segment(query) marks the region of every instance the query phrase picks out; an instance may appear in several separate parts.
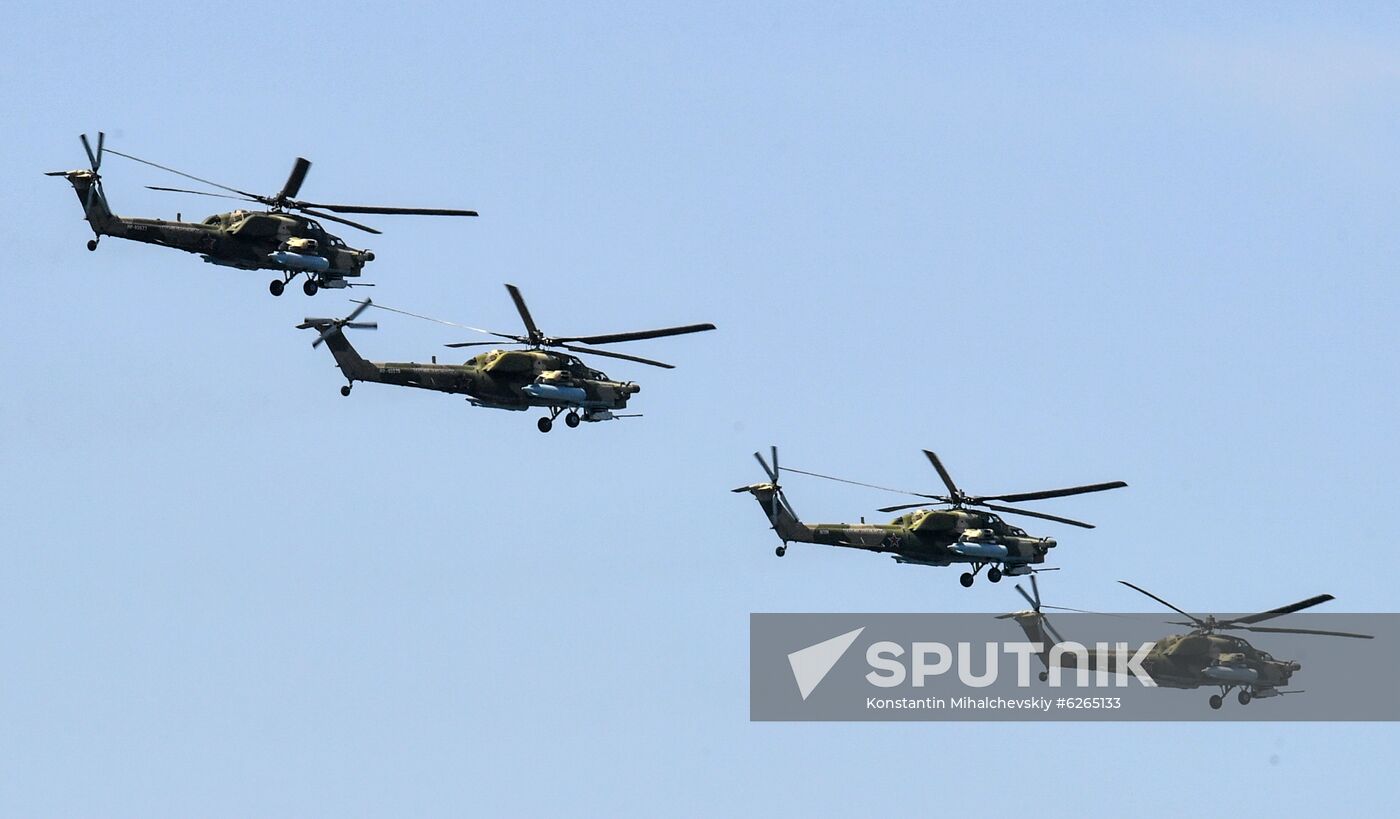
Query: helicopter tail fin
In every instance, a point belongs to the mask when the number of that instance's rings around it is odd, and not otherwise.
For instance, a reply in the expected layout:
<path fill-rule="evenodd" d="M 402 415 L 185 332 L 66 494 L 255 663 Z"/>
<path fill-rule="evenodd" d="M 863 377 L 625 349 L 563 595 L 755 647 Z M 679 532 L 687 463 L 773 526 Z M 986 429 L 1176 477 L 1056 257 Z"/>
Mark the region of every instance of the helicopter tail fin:
<path fill-rule="evenodd" d="M 757 499 L 777 534 L 785 543 L 791 541 L 810 542 L 811 536 L 810 529 L 799 520 L 784 494 L 778 482 L 780 474 L 776 447 L 772 447 L 772 466 L 765 461 L 759 453 L 753 453 L 772 482 L 755 484 L 734 488 L 734 493 L 747 492 Z"/>
<path fill-rule="evenodd" d="M 1038 584 L 1033 572 L 1030 576 L 1031 591 L 1030 595 L 1017 583 L 1014 588 L 1029 605 L 1031 609 L 1000 615 L 996 619 L 1014 619 L 1025 635 L 1030 643 L 1040 645 L 1042 649 L 1037 653 L 1043 665 L 1047 671 L 1050 665 L 1049 654 L 1051 647 L 1064 641 L 1060 634 L 1049 623 L 1042 610 L 1042 604 Z"/>
<path fill-rule="evenodd" d="M 85 134 L 80 137 L 90 161 L 90 168 L 67 171 L 56 171 L 45 174 L 52 176 L 61 176 L 67 179 L 73 187 L 84 210 L 84 216 L 98 236 L 107 234 L 115 218 L 109 206 L 102 188 L 99 171 L 104 150 L 105 134 L 99 132 L 96 151 L 93 150 Z"/>
<path fill-rule="evenodd" d="M 377 325 L 353 322 L 349 319 L 307 318 L 296 328 L 318 330 L 320 334 L 313 343 L 313 347 L 324 343 L 330 351 L 339 368 L 349 381 L 379 381 L 379 371 L 377 367 L 363 358 L 350 343 L 344 332 L 345 327 L 372 329 Z M 359 313 L 358 309 L 351 317 Z"/>
<path fill-rule="evenodd" d="M 809 528 L 799 520 L 788 503 L 780 488 L 770 483 L 763 483 L 734 488 L 734 492 L 749 492 L 760 504 L 778 536 L 785 542 L 797 541 L 804 542 L 810 539 Z"/>
<path fill-rule="evenodd" d="M 1049 649 L 1058 641 L 1049 635 L 1046 629 L 1046 622 L 1044 617 L 1039 611 L 1022 611 L 998 616 L 1002 618 L 1014 619 L 1025 635 L 1028 642 L 1040 645 L 1043 649 L 1037 653 L 1043 667 L 1049 669 Z"/>

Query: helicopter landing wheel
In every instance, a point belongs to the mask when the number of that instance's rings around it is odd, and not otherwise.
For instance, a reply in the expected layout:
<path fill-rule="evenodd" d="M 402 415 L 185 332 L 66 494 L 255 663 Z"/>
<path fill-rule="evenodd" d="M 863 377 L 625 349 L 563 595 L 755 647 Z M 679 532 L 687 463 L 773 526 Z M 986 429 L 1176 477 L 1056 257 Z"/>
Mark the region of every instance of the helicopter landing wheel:
<path fill-rule="evenodd" d="M 1217 710 L 1221 708 L 1223 704 L 1223 699 L 1219 694 L 1213 695 L 1209 698 L 1209 704 L 1211 708 Z"/>
<path fill-rule="evenodd" d="M 1038 679 L 1042 682 L 1046 682 L 1049 676 L 1047 671 L 1042 671 L 1038 673 Z"/>
<path fill-rule="evenodd" d="M 783 557 L 786 553 L 786 545 L 782 545 L 775 548 L 775 555 L 778 557 Z"/>
<path fill-rule="evenodd" d="M 541 417 L 537 422 L 537 427 L 541 433 L 548 433 L 552 428 L 553 422 L 551 418 L 547 417 Z"/>
<path fill-rule="evenodd" d="M 1237 695 L 1237 700 L 1240 705 L 1247 705 L 1253 698 L 1250 692 L 1246 690 L 1240 690 Z"/>
<path fill-rule="evenodd" d="M 340 388 L 340 394 L 346 397 L 350 396 L 352 388 L 350 385 L 345 385 Z"/>
<path fill-rule="evenodd" d="M 570 428 L 577 428 L 581 422 L 579 415 L 575 412 L 571 411 L 565 416 L 566 425 Z"/>
<path fill-rule="evenodd" d="M 285 287 L 285 283 L 279 279 L 275 279 L 270 282 L 268 287 L 269 291 L 273 296 L 277 297 L 283 294 Z"/>
<path fill-rule="evenodd" d="M 86 246 L 89 251 L 95 251 L 98 246 L 98 240 L 94 238 L 90 240 L 86 243 Z"/>
<path fill-rule="evenodd" d="M 988 569 L 987 578 L 990 583 L 997 583 L 1002 579 L 1003 573 L 999 568 L 994 566 Z"/>
<path fill-rule="evenodd" d="M 307 296 L 314 296 L 318 290 L 318 285 L 316 281 L 312 279 L 307 279 L 303 284 L 302 289 Z"/>
<path fill-rule="evenodd" d="M 974 580 L 974 575 L 970 572 L 964 572 L 960 577 L 960 582 L 963 587 L 972 587 Z"/>

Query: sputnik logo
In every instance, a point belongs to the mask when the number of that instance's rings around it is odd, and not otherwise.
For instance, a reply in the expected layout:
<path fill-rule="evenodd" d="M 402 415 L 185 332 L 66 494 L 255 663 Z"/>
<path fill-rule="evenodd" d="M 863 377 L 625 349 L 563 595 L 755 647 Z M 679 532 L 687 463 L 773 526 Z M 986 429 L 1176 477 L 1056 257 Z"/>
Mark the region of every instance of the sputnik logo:
<path fill-rule="evenodd" d="M 805 701 L 811 693 L 822 681 L 863 631 L 862 627 L 788 654 L 789 663 L 802 698 Z"/>

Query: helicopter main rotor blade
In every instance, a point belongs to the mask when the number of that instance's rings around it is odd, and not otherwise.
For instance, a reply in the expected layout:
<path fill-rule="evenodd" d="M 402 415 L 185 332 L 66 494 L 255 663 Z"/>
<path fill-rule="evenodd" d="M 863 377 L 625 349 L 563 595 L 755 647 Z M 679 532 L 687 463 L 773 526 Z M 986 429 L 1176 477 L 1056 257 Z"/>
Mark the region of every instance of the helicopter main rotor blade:
<path fill-rule="evenodd" d="M 709 322 L 654 330 L 629 332 L 588 336 L 555 338 L 556 342 L 578 342 L 586 344 L 606 344 L 687 334 L 713 330 L 717 328 Z"/>
<path fill-rule="evenodd" d="M 363 304 L 372 304 L 375 308 L 445 325 L 464 329 L 515 341 L 521 341 L 519 336 L 495 332 L 459 323 L 419 314 L 398 308 L 391 307 L 380 303 L 373 303 L 367 299 L 362 302 L 358 300 L 351 300 Z M 498 343 L 496 342 L 475 342 L 479 343 Z M 450 346 L 460 346 L 458 345 L 446 345 Z"/>
<path fill-rule="evenodd" d="M 236 201 L 242 201 L 257 202 L 258 200 L 242 197 L 204 191 L 199 191 L 160 186 L 144 186 L 148 189 L 166 192 L 177 192 L 187 194 L 201 195 L 210 197 L 230 199 Z"/>
<path fill-rule="evenodd" d="M 996 511 L 1032 517 L 1066 524 L 1088 529 L 1096 528 L 1093 524 L 1040 512 L 990 504 L 978 503 L 976 504 Z"/>
<path fill-rule="evenodd" d="M 1128 486 L 1124 481 L 1110 482 L 1059 489 L 1048 490 L 1033 492 L 986 496 L 978 496 L 972 500 L 978 501 L 993 500 L 1011 502 L 1016 502 L 1047 499 L 1103 491 Z"/>
<path fill-rule="evenodd" d="M 283 202 L 297 195 L 311 165 L 310 161 L 302 157 L 298 157 L 283 187 L 275 198 Z"/>
<path fill-rule="evenodd" d="M 857 481 L 789 467 L 788 471 L 813 477 L 890 492 L 937 500 L 945 500 L 940 496 L 936 496 Z M 916 505 L 927 505 L 925 504 L 912 504 Z"/>
<path fill-rule="evenodd" d="M 144 164 L 227 191 L 238 194 L 261 203 L 268 204 L 268 198 L 220 184 L 176 169 L 120 152 L 114 149 L 106 149 L 106 153 L 111 153 Z"/>
<path fill-rule="evenodd" d="M 1258 626 L 1225 626 L 1229 628 L 1237 628 L 1251 632 L 1304 634 L 1324 636 L 1334 636 L 1364 639 L 1373 639 L 1374 635 L 1324 630 L 1270 627 Z"/>
<path fill-rule="evenodd" d="M 918 508 L 930 505 L 922 502 L 918 503 L 904 504 L 879 508 L 877 511 L 884 513 L 899 511 L 907 509 Z M 798 470 L 789 470 L 793 472 Z"/>
<path fill-rule="evenodd" d="M 929 450 L 922 450 L 938 473 L 952 497 L 956 498 L 961 496 L 961 493 L 948 472 L 936 454 Z"/>
<path fill-rule="evenodd" d="M 608 351 L 565 344 L 551 344 L 557 347 L 575 352 L 597 355 L 631 361 L 668 369 L 674 369 L 674 365 L 658 361 L 635 356 Z"/>
<path fill-rule="evenodd" d="M 500 346 L 502 342 L 496 341 L 484 341 L 480 342 L 469 342 L 447 343 L 442 346 L 450 348 L 460 348 L 476 346 Z M 515 343 L 528 343 L 523 341 Z"/>
<path fill-rule="evenodd" d="M 1322 594 L 1292 604 L 1251 615 L 1226 621 L 1226 624 L 1251 624 L 1308 608 L 1335 599 L 1333 595 L 1327 594 Z"/>
<path fill-rule="evenodd" d="M 384 214 L 393 215 L 429 215 L 452 216 L 467 216 L 474 217 L 480 215 L 476 211 L 463 209 L 395 207 L 381 206 L 367 206 L 332 204 L 297 201 L 291 204 L 298 208 L 304 208 L 308 207 L 329 210 L 339 213 Z"/>
<path fill-rule="evenodd" d="M 376 229 L 353 221 L 329 214 L 319 212 L 300 207 L 295 208 L 306 214 L 322 219 L 333 221 L 353 227 L 372 234 L 381 235 L 382 231 Z"/>
<path fill-rule="evenodd" d="M 1143 594 L 1151 598 L 1188 618 L 1194 625 L 1203 626 L 1205 622 L 1198 618 L 1182 610 L 1174 605 L 1136 585 L 1124 580 L 1119 580 L 1118 582 Z"/>
<path fill-rule="evenodd" d="M 518 287 L 512 284 L 505 284 L 507 289 L 519 313 L 531 339 L 538 339 L 542 336 L 531 315 Z"/>

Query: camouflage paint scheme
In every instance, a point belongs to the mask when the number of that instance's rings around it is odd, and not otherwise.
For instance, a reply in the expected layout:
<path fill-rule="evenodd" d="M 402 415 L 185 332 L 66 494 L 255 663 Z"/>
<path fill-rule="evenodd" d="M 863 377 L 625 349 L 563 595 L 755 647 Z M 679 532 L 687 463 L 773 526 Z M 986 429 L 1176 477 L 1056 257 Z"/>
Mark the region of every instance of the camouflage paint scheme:
<path fill-rule="evenodd" d="M 580 410 L 579 421 L 601 421 L 613 418 L 611 411 L 625 408 L 630 397 L 641 390 L 636 383 L 610 380 L 606 374 L 588 367 L 579 359 L 571 355 L 535 349 L 517 350 L 495 349 L 478 354 L 461 365 L 408 362 L 371 362 L 362 358 L 332 319 L 313 319 L 298 325 L 300 329 L 332 330 L 324 339 L 338 366 L 351 385 L 357 381 L 391 384 L 465 395 L 475 406 L 520 411 L 533 407 L 550 408 L 555 416 L 562 410 Z M 580 389 L 583 394 L 581 400 L 566 400 L 529 394 L 537 386 Z"/>
<path fill-rule="evenodd" d="M 1329 630 L 1264 626 L 1256 624 L 1334 600 L 1331 594 L 1321 594 L 1284 606 L 1244 616 L 1219 618 L 1214 615 L 1196 616 L 1125 580 L 1119 582 L 1181 613 L 1189 621 L 1176 624 L 1195 626 L 1191 632 L 1162 638 L 1154 642 L 1140 666 L 1158 686 L 1182 689 L 1217 687 L 1220 691 L 1209 699 L 1210 708 L 1219 710 L 1230 691 L 1239 688 L 1238 701 L 1242 706 L 1257 698 L 1269 698 L 1292 692 L 1282 690 L 1301 667 L 1296 661 L 1278 660 L 1238 636 L 1220 633 L 1224 629 L 1366 639 L 1373 639 L 1372 635 Z M 1047 670 L 1052 666 L 1050 652 L 1056 644 L 1065 642 L 1043 614 L 1038 584 L 1032 575 L 1030 595 L 1018 584 L 1015 589 L 1031 605 L 1031 609 L 998 616 L 1000 620 L 1013 617 L 1031 642 L 1043 645 L 1040 657 Z M 1130 654 L 1136 655 L 1139 647 L 1131 647 L 1125 654 L 1114 650 L 1101 658 L 1097 650 L 1088 650 L 1084 658 L 1084 670 L 1126 675 L 1132 673 L 1126 666 Z M 1057 668 L 1081 670 L 1079 655 L 1063 651 L 1057 658 Z M 1039 677 L 1043 682 L 1050 676 L 1043 670 Z M 1087 650 L 1092 644 L 1082 643 Z"/>
<path fill-rule="evenodd" d="M 923 509 L 901 515 L 887 524 L 802 523 L 783 502 L 774 502 L 775 486 L 771 483 L 759 483 L 732 490 L 750 493 L 760 504 L 778 536 L 784 541 L 821 544 L 890 554 L 897 562 L 934 566 L 947 566 L 955 563 L 970 564 L 979 569 L 984 565 L 1000 566 L 1006 575 L 1029 574 L 1031 565 L 1044 563 L 1046 552 L 1057 545 L 1053 538 L 1035 538 L 991 513 L 962 509 Z"/>
<path fill-rule="evenodd" d="M 173 248 L 201 255 L 206 262 L 248 270 L 264 269 L 282 271 L 288 280 L 301 271 L 274 261 L 270 254 L 283 249 L 319 256 L 329 263 L 329 268 L 316 274 L 320 287 L 344 287 L 343 279 L 360 276 L 365 263 L 375 258 L 371 251 L 350 248 L 340 238 L 328 233 L 315 219 L 284 212 L 238 210 L 211 216 L 200 223 L 114 216 L 98 182 L 100 177 L 91 170 L 81 169 L 61 173 L 72 185 L 84 207 L 85 217 L 97 236 L 109 236 Z"/>
<path fill-rule="evenodd" d="M 1195 632 L 1169 636 L 1157 640 L 1141 665 L 1159 686 L 1180 689 L 1215 687 L 1221 689 L 1221 699 L 1212 699 L 1212 708 L 1219 708 L 1225 694 L 1240 687 L 1239 702 L 1246 705 L 1251 699 L 1278 696 L 1301 665 L 1294 661 L 1278 660 L 1241 638 L 1231 635 Z M 1047 650 L 1041 654 L 1042 663 L 1049 667 L 1049 649 L 1059 641 L 1046 635 L 1043 615 L 1030 609 L 1011 615 L 1031 642 L 1042 643 Z M 1078 656 L 1066 651 L 1058 657 L 1058 666 L 1065 669 L 1078 669 Z M 1130 673 L 1125 669 L 1120 669 L 1116 653 L 1109 653 L 1104 664 L 1110 673 Z M 1090 650 L 1086 665 L 1090 671 L 1098 669 L 1098 653 Z M 1042 671 L 1041 680 L 1048 676 Z"/>

